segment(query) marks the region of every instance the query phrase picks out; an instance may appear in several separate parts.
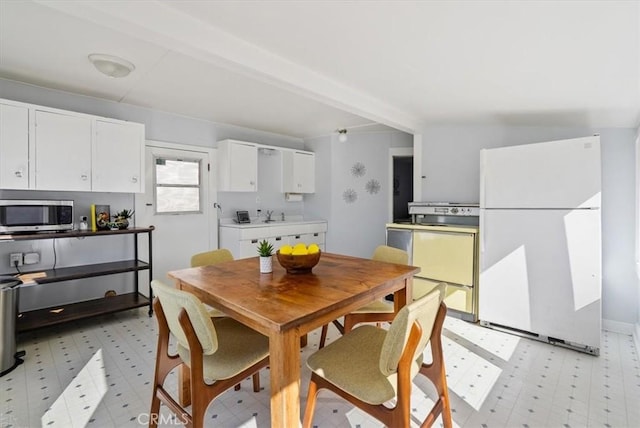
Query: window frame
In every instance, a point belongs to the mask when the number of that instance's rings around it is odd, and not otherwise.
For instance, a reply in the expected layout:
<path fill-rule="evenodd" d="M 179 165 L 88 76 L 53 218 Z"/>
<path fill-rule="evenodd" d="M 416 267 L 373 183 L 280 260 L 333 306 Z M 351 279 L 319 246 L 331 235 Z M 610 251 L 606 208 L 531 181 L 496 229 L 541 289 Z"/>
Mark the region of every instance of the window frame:
<path fill-rule="evenodd" d="M 203 173 L 203 164 L 201 159 L 171 156 L 159 156 L 153 155 L 153 171 L 152 176 L 153 184 L 153 197 L 154 215 L 180 215 L 199 214 L 203 213 L 203 197 L 202 183 L 204 174 Z M 165 161 L 187 162 L 196 163 L 198 166 L 198 181 L 197 185 L 181 184 L 159 184 L 157 177 L 157 159 L 161 159 Z M 158 211 L 159 204 L 158 201 L 158 187 L 169 188 L 198 188 L 198 210 L 182 211 Z"/>

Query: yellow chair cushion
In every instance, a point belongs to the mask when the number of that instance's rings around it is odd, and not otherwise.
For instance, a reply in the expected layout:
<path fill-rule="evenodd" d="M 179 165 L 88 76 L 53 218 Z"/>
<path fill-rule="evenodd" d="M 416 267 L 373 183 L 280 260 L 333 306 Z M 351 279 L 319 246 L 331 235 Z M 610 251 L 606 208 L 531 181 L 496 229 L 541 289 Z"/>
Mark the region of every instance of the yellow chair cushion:
<path fill-rule="evenodd" d="M 363 401 L 375 405 L 385 403 L 396 396 L 396 374 L 386 377 L 379 371 L 380 354 L 382 346 L 386 336 L 386 331 L 370 325 L 364 325 L 355 329 L 311 355 L 306 362 L 309 369 L 343 390 Z"/>
<path fill-rule="evenodd" d="M 205 305 L 206 310 L 207 310 L 209 315 L 211 318 L 226 317 L 226 314 L 223 312 L 219 310 L 208 305 Z"/>
<path fill-rule="evenodd" d="M 269 343 L 267 337 L 247 327 L 231 318 L 226 317 L 213 319 L 218 343 L 218 347 L 215 353 L 203 356 L 204 378 L 208 380 L 227 379 L 261 360 L 269 354 Z M 188 349 L 178 344 L 177 351 L 185 363 L 190 367 L 190 353 Z"/>
<path fill-rule="evenodd" d="M 364 306 L 352 312 L 353 313 L 394 313 L 394 307 L 393 303 L 379 300 L 377 300 Z"/>

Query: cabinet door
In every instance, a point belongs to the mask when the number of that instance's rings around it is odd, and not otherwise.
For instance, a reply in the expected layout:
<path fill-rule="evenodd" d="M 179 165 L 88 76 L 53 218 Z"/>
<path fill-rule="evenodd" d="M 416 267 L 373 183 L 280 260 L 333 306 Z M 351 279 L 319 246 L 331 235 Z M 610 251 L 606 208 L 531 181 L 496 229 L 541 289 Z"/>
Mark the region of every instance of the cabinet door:
<path fill-rule="evenodd" d="M 257 147 L 252 145 L 239 143 L 232 143 L 230 146 L 230 165 L 229 169 L 230 175 L 230 188 L 234 191 L 240 191 L 253 192 L 257 191 Z"/>
<path fill-rule="evenodd" d="M 290 245 L 290 241 L 289 236 L 277 236 L 266 239 L 273 245 L 274 251 L 274 253 L 279 250 L 282 246 L 286 245 Z"/>
<path fill-rule="evenodd" d="M 98 119 L 94 122 L 96 127 L 92 155 L 92 191 L 140 193 L 144 191 L 143 175 L 144 126 L 139 124 L 107 121 Z"/>
<path fill-rule="evenodd" d="M 294 180 L 296 181 L 299 194 L 300 193 L 315 193 L 315 155 L 311 153 L 306 153 L 294 152 Z"/>
<path fill-rule="evenodd" d="M 91 118 L 80 115 L 69 115 L 35 110 L 35 188 L 39 190 L 56 190 L 91 191 Z"/>
<path fill-rule="evenodd" d="M 237 141 L 226 140 L 218 142 L 218 163 L 219 191 L 253 192 L 257 191 L 257 176 L 258 154 L 257 146 L 253 144 Z"/>
<path fill-rule="evenodd" d="M 475 235 L 470 233 L 432 231 L 422 230 L 413 232 L 413 265 L 422 268 L 416 276 L 422 278 L 468 286 L 474 286 Z"/>
<path fill-rule="evenodd" d="M 285 193 L 315 193 L 315 155 L 312 153 L 285 151 L 282 154 L 282 191 Z"/>
<path fill-rule="evenodd" d="M 28 107 L 0 104 L 0 188 L 5 189 L 29 189 L 29 168 L 28 157 L 29 153 L 28 140 Z"/>
<path fill-rule="evenodd" d="M 236 258 L 242 259 L 245 258 L 256 257 L 258 256 L 257 247 L 258 247 L 259 239 L 251 239 L 247 240 L 240 240 L 240 254 Z"/>

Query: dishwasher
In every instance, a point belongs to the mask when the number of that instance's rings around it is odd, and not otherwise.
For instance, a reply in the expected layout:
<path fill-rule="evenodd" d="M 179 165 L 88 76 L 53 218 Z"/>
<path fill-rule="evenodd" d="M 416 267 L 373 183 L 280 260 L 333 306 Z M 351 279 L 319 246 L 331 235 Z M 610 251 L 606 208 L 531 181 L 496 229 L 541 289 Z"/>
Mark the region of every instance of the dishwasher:
<path fill-rule="evenodd" d="M 409 256 L 409 260 L 408 264 L 412 265 L 413 236 L 413 233 L 411 229 L 396 228 L 392 227 L 387 227 L 386 234 L 386 245 L 403 250 L 407 252 Z"/>

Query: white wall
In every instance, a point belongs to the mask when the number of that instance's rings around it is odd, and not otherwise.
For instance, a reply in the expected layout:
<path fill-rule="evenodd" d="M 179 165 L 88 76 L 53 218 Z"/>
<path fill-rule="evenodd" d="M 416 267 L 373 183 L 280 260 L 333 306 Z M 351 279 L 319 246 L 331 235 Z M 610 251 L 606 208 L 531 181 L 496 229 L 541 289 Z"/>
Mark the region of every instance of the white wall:
<path fill-rule="evenodd" d="M 634 191 L 634 145 L 636 129 L 601 129 L 545 127 L 425 127 L 422 132 L 423 144 L 422 173 L 425 177 L 422 184 L 422 199 L 428 201 L 441 200 L 463 202 L 477 202 L 479 198 L 479 149 L 485 148 L 523 144 L 587 136 L 598 132 L 601 136 L 602 164 L 602 193 L 603 319 L 633 324 L 639 317 L 638 284 L 635 272 L 634 229 L 635 198 Z"/>
<path fill-rule="evenodd" d="M 385 225 L 388 221 L 388 208 L 389 194 L 392 190 L 392 183 L 389 183 L 389 148 L 394 147 L 411 147 L 413 143 L 412 135 L 399 132 L 357 133 L 349 134 L 347 143 L 340 143 L 335 136 L 306 140 L 306 146 L 316 153 L 316 175 L 317 191 L 315 195 L 310 195 L 305 203 L 305 213 L 325 217 L 328 221 L 328 227 L 326 247 L 327 251 L 369 258 L 376 246 L 385 243 Z M 356 162 L 362 163 L 366 168 L 365 174 L 361 177 L 354 176 L 351 171 Z M 347 203 L 343 197 L 344 193 L 348 188 L 356 192 L 358 198 L 352 203 Z M 371 180 L 376 180 L 380 186 L 379 192 L 374 194 L 367 192 L 366 185 Z"/>
<path fill-rule="evenodd" d="M 52 90 L 3 79 L 0 79 L 0 97 L 12 100 L 45 106 L 141 123 L 145 124 L 146 139 L 210 147 L 216 147 L 216 142 L 225 139 L 230 138 L 277 146 L 302 149 L 304 143 L 301 139 L 225 124 L 183 116 L 145 108 Z"/>
<path fill-rule="evenodd" d="M 258 186 L 259 192 L 218 192 L 217 201 L 223 208 L 222 218 L 235 218 L 237 210 L 247 210 L 252 219 L 257 216 L 257 210 L 261 209 L 264 221 L 267 210 L 274 211 L 272 218 L 279 220 L 282 212 L 287 219 L 293 216 L 304 216 L 306 195 L 301 202 L 289 202 L 285 200 L 285 195 L 281 190 L 281 151 L 271 151 L 264 153 L 259 151 L 258 158 Z"/>

